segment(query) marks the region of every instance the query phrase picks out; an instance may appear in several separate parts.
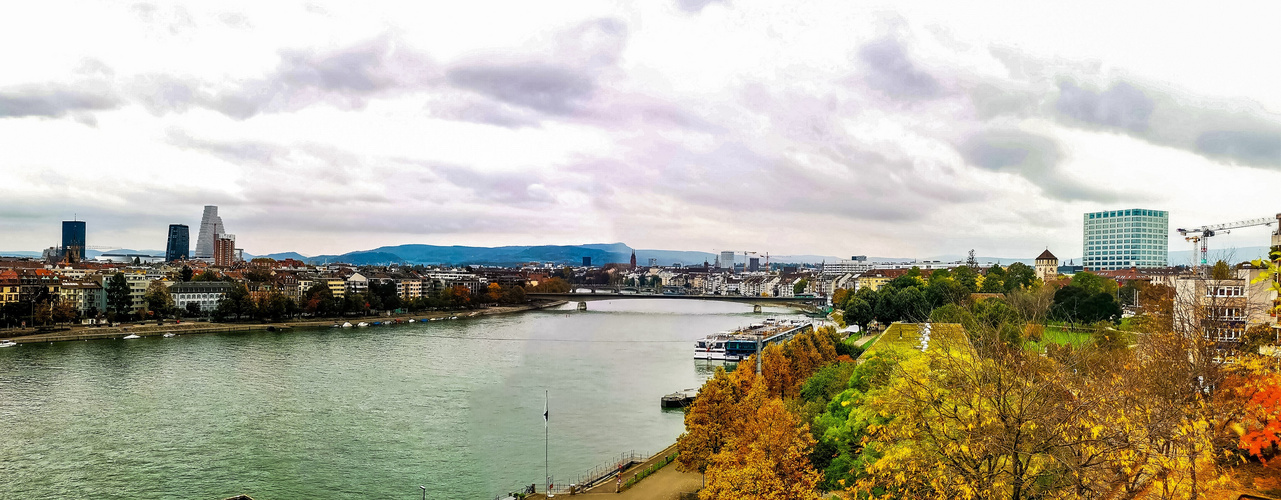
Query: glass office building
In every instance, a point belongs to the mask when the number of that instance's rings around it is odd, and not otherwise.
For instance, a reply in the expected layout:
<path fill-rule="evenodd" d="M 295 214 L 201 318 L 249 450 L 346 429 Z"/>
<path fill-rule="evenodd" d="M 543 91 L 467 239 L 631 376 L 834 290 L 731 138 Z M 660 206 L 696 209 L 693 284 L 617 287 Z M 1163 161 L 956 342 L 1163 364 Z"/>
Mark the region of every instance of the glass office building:
<path fill-rule="evenodd" d="M 61 256 L 65 258 L 68 262 L 79 262 L 83 260 L 85 256 L 86 244 L 86 223 L 83 221 L 62 221 L 62 235 Z"/>
<path fill-rule="evenodd" d="M 166 250 L 166 261 L 188 260 L 189 256 L 189 229 L 187 225 L 179 224 L 170 224 Z"/>
<path fill-rule="evenodd" d="M 1167 211 L 1143 209 L 1126 209 L 1083 214 L 1084 267 L 1089 270 L 1114 270 L 1118 269 L 1164 267 L 1168 266 L 1168 246 L 1169 224 Z"/>

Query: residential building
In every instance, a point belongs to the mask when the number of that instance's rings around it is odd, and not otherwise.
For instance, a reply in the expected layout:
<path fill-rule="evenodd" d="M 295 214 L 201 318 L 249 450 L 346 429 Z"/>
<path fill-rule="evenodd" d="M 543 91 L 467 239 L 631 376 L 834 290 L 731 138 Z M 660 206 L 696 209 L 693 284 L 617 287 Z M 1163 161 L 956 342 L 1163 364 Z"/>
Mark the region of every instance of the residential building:
<path fill-rule="evenodd" d="M 106 310 L 106 303 L 105 292 L 101 284 L 91 280 L 77 281 L 63 281 L 60 286 L 60 299 L 63 304 L 73 304 L 81 316 L 93 316 Z"/>
<path fill-rule="evenodd" d="M 189 259 L 189 230 L 188 226 L 181 224 L 170 224 L 169 228 L 166 249 L 166 254 L 165 258 L 166 262 L 170 262 Z"/>
<path fill-rule="evenodd" d="M 1272 308 L 1278 297 L 1270 288 L 1271 282 L 1257 279 L 1267 270 L 1251 266 L 1245 266 L 1237 270 L 1231 279 L 1207 279 L 1199 276 L 1187 275 L 1174 279 L 1175 299 L 1174 307 L 1175 319 L 1175 328 L 1186 333 L 1199 333 L 1216 342 L 1239 342 L 1244 331 L 1252 326 L 1261 324 L 1276 325 L 1277 319 Z"/>
<path fill-rule="evenodd" d="M 215 266 L 226 267 L 232 266 L 236 262 L 235 235 L 218 234 L 214 241 L 213 261 Z"/>
<path fill-rule="evenodd" d="M 822 274 L 831 275 L 842 275 L 848 273 L 862 273 L 874 269 L 876 264 L 867 261 L 865 257 L 861 260 L 851 259 L 844 259 L 830 263 L 826 262 L 822 264 Z"/>
<path fill-rule="evenodd" d="M 1088 270 L 1111 270 L 1133 267 L 1141 268 L 1164 267 L 1168 265 L 1168 243 L 1169 227 L 1168 212 L 1164 211 L 1137 208 L 1087 213 L 1083 215 L 1084 257 L 1083 266 Z"/>
<path fill-rule="evenodd" d="M 15 270 L 9 269 L 2 269 L 0 272 L 0 305 L 19 302 L 20 292 L 20 283 L 18 274 Z"/>
<path fill-rule="evenodd" d="M 197 244 L 194 257 L 201 259 L 213 259 L 215 251 L 215 240 L 217 236 L 226 232 L 223 226 L 222 220 L 218 214 L 218 206 L 205 206 L 197 239 Z"/>
<path fill-rule="evenodd" d="M 67 262 L 79 262 L 83 260 L 85 256 L 86 244 L 86 223 L 83 221 L 62 221 L 62 243 L 60 256 L 64 258 Z"/>
<path fill-rule="evenodd" d="M 1034 260 L 1034 266 L 1036 277 L 1044 282 L 1046 282 L 1057 277 L 1058 271 L 1058 259 L 1047 249 Z"/>

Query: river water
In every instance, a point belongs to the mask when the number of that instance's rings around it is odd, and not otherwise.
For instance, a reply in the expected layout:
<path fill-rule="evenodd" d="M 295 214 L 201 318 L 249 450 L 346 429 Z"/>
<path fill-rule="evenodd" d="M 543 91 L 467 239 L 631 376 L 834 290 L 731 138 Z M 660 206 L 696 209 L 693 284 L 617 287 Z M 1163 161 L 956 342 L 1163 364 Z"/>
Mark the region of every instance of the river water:
<path fill-rule="evenodd" d="M 706 301 L 625 300 L 589 303 L 589 312 L 573 311 L 573 303 L 559 309 L 460 320 L 356 329 L 300 329 L 285 333 L 240 333 L 26 345 L 0 349 L 0 498 L 220 499 L 243 493 L 261 500 L 309 498 L 421 498 L 424 484 L 429 498 L 489 498 L 543 480 L 547 432 L 552 477 L 570 478 L 623 452 L 653 453 L 672 443 L 683 429 L 683 413 L 659 409 L 661 395 L 702 384 L 715 365 L 692 359 L 692 342 L 710 333 L 760 321 L 749 305 Z M 549 426 L 542 421 L 545 394 L 549 400 Z M 766 309 L 766 314 L 789 314 L 788 309 Z"/>

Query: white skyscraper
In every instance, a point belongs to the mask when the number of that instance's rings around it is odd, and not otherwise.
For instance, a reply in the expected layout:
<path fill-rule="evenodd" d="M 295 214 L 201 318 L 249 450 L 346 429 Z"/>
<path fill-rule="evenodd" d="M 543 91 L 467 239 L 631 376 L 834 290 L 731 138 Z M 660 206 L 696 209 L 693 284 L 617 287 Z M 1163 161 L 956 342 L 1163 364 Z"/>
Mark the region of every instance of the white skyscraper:
<path fill-rule="evenodd" d="M 735 262 L 735 255 L 733 251 L 720 251 L 719 263 L 720 267 L 724 269 L 733 270 Z"/>
<path fill-rule="evenodd" d="M 222 221 L 219 215 L 217 206 L 205 206 L 199 231 L 196 249 L 192 258 L 199 258 L 210 259 L 214 257 L 214 249 L 216 235 L 226 234 Z"/>

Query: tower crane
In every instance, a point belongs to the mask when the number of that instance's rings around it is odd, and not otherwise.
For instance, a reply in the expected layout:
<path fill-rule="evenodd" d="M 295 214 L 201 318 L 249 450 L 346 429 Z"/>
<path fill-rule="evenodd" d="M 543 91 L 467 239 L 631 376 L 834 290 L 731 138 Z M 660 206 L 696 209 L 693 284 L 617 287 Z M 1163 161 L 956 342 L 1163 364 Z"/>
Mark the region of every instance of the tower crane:
<path fill-rule="evenodd" d="M 1200 247 L 1200 266 L 1203 272 L 1207 265 L 1207 239 L 1218 234 L 1227 234 L 1233 229 L 1257 226 L 1268 226 L 1278 222 L 1279 218 L 1257 218 L 1228 223 L 1207 225 L 1191 228 L 1179 228 L 1175 230 L 1188 241 L 1193 243 L 1195 256 L 1197 243 Z"/>

